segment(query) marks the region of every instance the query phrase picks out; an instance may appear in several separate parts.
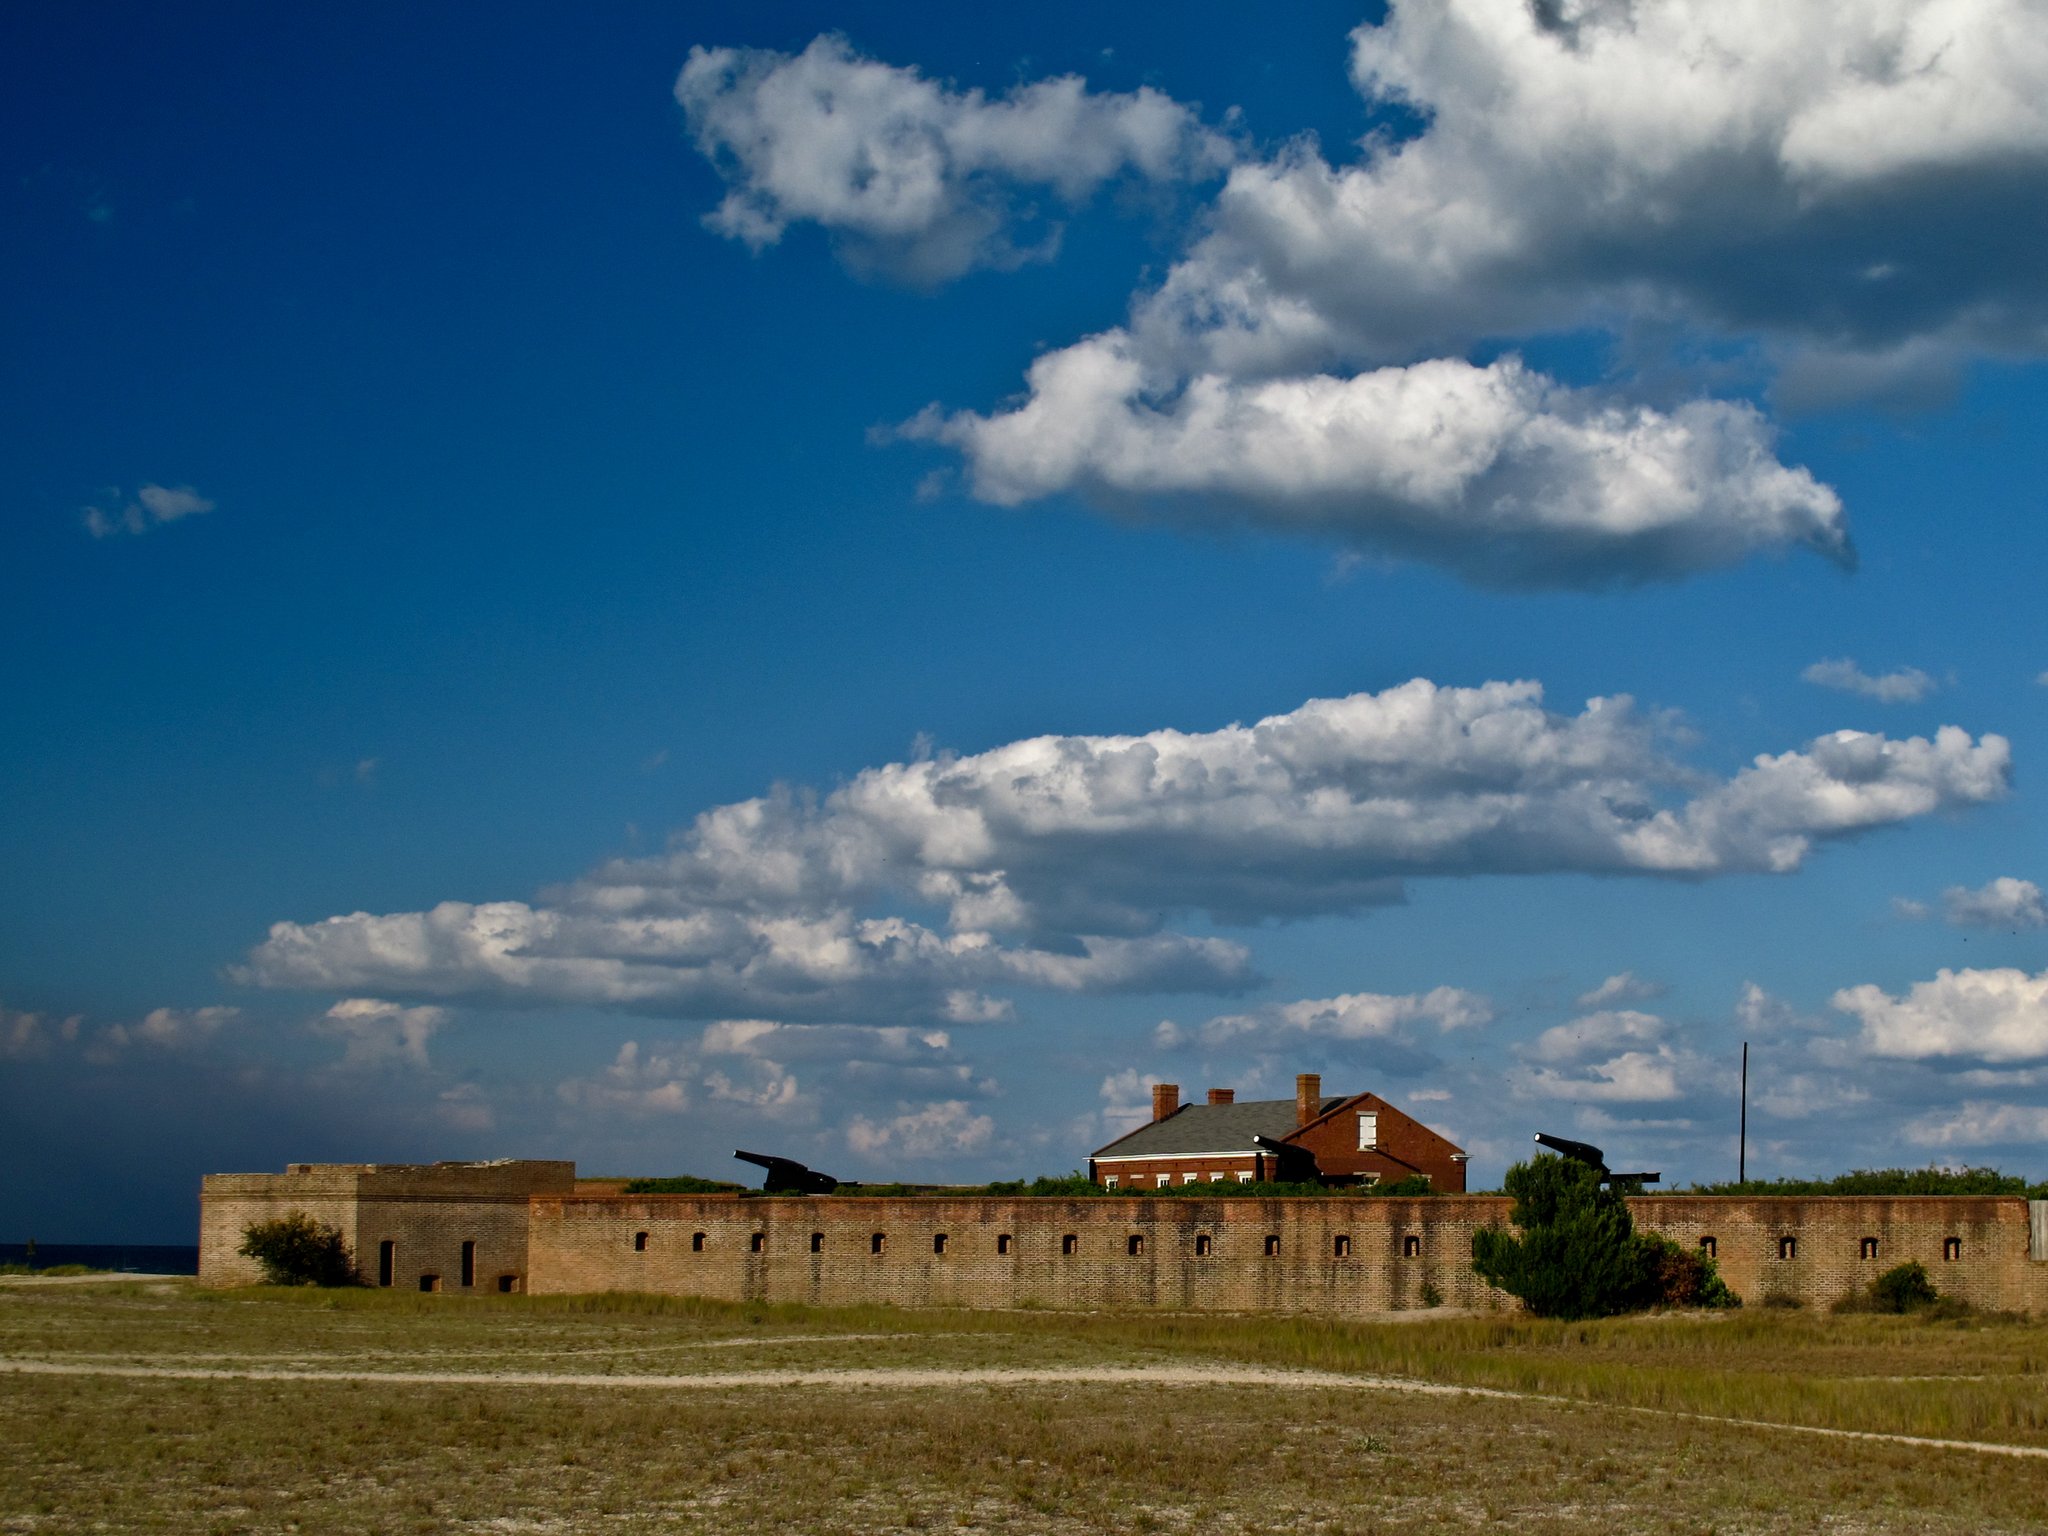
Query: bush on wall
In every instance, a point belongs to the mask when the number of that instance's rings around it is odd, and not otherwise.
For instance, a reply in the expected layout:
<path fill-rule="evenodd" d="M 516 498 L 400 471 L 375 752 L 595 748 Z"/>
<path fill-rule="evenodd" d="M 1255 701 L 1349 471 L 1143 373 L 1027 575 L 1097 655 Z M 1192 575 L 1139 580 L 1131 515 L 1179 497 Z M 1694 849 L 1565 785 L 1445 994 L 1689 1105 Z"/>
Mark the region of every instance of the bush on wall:
<path fill-rule="evenodd" d="M 292 1211 L 278 1218 L 249 1224 L 238 1252 L 255 1260 L 263 1270 L 265 1282 L 274 1285 L 350 1286 L 362 1283 L 342 1232 L 334 1226 L 320 1223 L 303 1211 Z"/>
<path fill-rule="evenodd" d="M 1660 1305 L 1723 1307 L 1740 1304 L 1719 1278 L 1714 1261 L 1660 1237 L 1636 1234 L 1624 1198 L 1602 1182 L 1599 1170 L 1575 1160 L 1543 1155 L 1508 1169 L 1503 1188 L 1515 1201 L 1511 1218 L 1520 1235 L 1488 1228 L 1474 1235 L 1474 1269 L 1482 1279 L 1516 1297 L 1537 1316 L 1574 1319 L 1604 1316 Z"/>

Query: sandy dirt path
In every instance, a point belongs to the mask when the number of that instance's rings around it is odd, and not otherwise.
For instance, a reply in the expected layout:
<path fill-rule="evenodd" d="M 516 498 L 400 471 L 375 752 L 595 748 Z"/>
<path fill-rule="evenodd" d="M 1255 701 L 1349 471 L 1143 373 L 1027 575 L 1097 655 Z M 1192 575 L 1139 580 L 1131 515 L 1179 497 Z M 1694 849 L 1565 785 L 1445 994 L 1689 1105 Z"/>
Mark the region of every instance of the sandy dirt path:
<path fill-rule="evenodd" d="M 1251 1367 L 1138 1366 L 1130 1367 L 1085 1367 L 766 1369 L 756 1371 L 676 1375 L 521 1372 L 374 1371 L 122 1365 L 0 1358 L 0 1374 L 274 1382 L 338 1382 L 489 1387 L 516 1386 L 598 1389 L 679 1390 L 957 1388 L 983 1386 L 1108 1385 L 1191 1387 L 1238 1386 L 1364 1390 L 1447 1397 L 1472 1397 L 1645 1414 L 1706 1424 L 1943 1450 L 2048 1460 L 2048 1448 L 1830 1428 L 1591 1402 L 1548 1395 L 1389 1377 Z"/>

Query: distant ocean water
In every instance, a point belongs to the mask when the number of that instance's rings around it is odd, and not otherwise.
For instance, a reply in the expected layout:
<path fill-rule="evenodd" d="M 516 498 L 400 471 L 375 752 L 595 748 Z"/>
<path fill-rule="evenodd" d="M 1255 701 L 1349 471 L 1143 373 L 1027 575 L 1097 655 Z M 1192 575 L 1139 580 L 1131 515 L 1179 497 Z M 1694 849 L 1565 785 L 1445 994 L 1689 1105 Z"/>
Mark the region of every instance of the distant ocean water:
<path fill-rule="evenodd" d="M 37 1242 L 34 1264 L 38 1269 L 67 1264 L 78 1264 L 97 1269 L 163 1274 L 197 1275 L 199 1249 L 194 1245 L 88 1244 L 47 1243 Z M 21 1264 L 28 1261 L 25 1243 L 0 1243 L 0 1264 Z"/>

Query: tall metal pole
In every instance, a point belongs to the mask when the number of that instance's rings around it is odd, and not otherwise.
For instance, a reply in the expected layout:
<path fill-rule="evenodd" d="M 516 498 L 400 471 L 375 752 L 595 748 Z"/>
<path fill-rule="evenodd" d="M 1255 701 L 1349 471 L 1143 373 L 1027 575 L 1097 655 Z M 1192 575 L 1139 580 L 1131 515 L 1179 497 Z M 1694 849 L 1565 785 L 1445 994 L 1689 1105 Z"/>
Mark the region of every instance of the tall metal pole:
<path fill-rule="evenodd" d="M 1741 1066 L 1741 1089 L 1738 1150 L 1738 1183 L 1746 1182 L 1746 1107 L 1747 1085 L 1748 1044 L 1745 1040 L 1742 1045 Z"/>

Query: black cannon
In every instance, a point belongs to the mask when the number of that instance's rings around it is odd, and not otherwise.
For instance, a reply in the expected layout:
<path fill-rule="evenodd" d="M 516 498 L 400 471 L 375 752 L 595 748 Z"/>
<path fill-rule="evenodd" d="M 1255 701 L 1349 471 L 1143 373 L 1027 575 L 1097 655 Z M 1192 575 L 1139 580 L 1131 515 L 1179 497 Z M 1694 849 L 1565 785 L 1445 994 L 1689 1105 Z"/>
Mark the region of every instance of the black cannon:
<path fill-rule="evenodd" d="M 1661 1172 L 1639 1172 L 1621 1173 L 1609 1171 L 1601 1148 L 1586 1143 L 1538 1132 L 1534 1139 L 1539 1144 L 1549 1148 L 1568 1158 L 1583 1163 L 1596 1169 L 1604 1182 L 1611 1185 L 1636 1187 L 1661 1181 Z"/>
<path fill-rule="evenodd" d="M 736 1149 L 735 1158 L 760 1166 L 767 1171 L 762 1194 L 831 1194 L 842 1185 L 840 1181 L 794 1160 Z"/>

